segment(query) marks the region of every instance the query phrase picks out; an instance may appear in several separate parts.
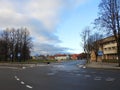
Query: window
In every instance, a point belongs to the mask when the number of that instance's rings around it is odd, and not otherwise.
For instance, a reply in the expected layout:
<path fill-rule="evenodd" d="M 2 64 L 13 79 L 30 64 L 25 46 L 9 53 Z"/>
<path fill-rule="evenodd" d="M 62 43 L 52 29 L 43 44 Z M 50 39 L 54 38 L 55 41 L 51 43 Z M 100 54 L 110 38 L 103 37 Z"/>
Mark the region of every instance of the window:
<path fill-rule="evenodd" d="M 107 48 L 110 50 L 111 50 L 111 47 Z"/>
<path fill-rule="evenodd" d="M 112 47 L 113 50 L 115 50 L 115 47 Z"/>
<path fill-rule="evenodd" d="M 104 50 L 107 50 L 107 48 L 104 48 Z"/>

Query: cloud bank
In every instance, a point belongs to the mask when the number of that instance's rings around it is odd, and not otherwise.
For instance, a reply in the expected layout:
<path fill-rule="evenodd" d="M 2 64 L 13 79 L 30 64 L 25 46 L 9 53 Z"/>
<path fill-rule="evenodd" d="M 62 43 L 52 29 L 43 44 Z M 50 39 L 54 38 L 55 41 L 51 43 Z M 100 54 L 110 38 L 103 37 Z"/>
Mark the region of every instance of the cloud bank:
<path fill-rule="evenodd" d="M 34 53 L 55 53 L 64 52 L 68 50 L 68 48 L 62 47 L 59 46 L 59 43 L 61 43 L 61 40 L 59 40 L 59 37 L 55 35 L 56 29 L 58 25 L 61 21 L 62 14 L 66 11 L 72 9 L 76 8 L 78 6 L 86 0 L 0 0 L 0 7 L 1 5 L 0 12 L 0 27 L 1 29 L 10 28 L 16 28 L 27 27 L 30 32 L 32 37 L 33 37 L 34 51 Z"/>

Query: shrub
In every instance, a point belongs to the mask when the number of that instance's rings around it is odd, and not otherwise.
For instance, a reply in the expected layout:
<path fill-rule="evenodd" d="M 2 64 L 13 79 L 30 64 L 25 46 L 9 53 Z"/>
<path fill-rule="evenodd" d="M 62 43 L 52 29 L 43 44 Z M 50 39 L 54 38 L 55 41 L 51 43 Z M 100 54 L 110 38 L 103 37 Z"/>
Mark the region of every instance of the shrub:
<path fill-rule="evenodd" d="M 103 59 L 102 62 L 113 63 L 118 63 L 118 60 L 116 59 Z"/>

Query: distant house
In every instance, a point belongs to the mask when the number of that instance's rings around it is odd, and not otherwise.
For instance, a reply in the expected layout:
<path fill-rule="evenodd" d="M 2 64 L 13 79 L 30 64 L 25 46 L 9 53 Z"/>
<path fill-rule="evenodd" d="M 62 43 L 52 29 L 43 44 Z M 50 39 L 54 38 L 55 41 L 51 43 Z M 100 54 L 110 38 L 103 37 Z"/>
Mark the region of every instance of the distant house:
<path fill-rule="evenodd" d="M 48 60 L 55 60 L 55 56 L 48 56 L 48 58 L 47 56 Z"/>
<path fill-rule="evenodd" d="M 31 59 L 35 60 L 37 58 L 35 56 L 31 56 Z"/>
<path fill-rule="evenodd" d="M 86 59 L 86 54 L 85 53 L 82 53 L 78 54 L 71 54 L 71 59 L 74 60 L 79 60 Z"/>
<path fill-rule="evenodd" d="M 35 56 L 36 60 L 45 60 L 47 58 L 43 55 L 39 55 L 41 56 Z"/>
<path fill-rule="evenodd" d="M 80 54 L 72 54 L 71 57 L 72 60 L 79 60 L 80 58 Z"/>
<path fill-rule="evenodd" d="M 55 60 L 66 60 L 70 59 L 69 55 L 63 54 L 56 54 L 55 56 Z"/>

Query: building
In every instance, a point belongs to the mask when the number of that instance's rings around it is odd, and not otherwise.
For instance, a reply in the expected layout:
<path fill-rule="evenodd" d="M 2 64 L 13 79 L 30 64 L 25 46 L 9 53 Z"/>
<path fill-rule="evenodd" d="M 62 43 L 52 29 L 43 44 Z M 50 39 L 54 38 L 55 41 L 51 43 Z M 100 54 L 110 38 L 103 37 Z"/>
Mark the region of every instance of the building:
<path fill-rule="evenodd" d="M 81 59 L 81 54 L 72 54 L 71 57 L 72 60 L 77 60 Z"/>
<path fill-rule="evenodd" d="M 66 60 L 70 59 L 69 55 L 63 54 L 56 54 L 55 56 L 55 60 Z"/>
<path fill-rule="evenodd" d="M 117 44 L 114 37 L 112 35 L 111 37 L 105 38 L 102 43 L 103 45 L 103 50 L 104 56 L 103 54 L 103 59 L 117 59 Z"/>
<path fill-rule="evenodd" d="M 100 39 L 100 43 L 99 50 L 97 59 L 98 61 L 107 60 L 114 60 L 118 59 L 117 54 L 117 44 L 115 40 L 115 37 L 114 36 L 110 36 L 110 37 L 105 38 L 101 40 Z M 96 55 L 95 57 L 94 51 L 91 51 L 91 61 L 95 61 L 96 59 Z"/>
<path fill-rule="evenodd" d="M 48 58 L 47 56 L 48 60 L 55 60 L 55 56 L 48 56 Z"/>

